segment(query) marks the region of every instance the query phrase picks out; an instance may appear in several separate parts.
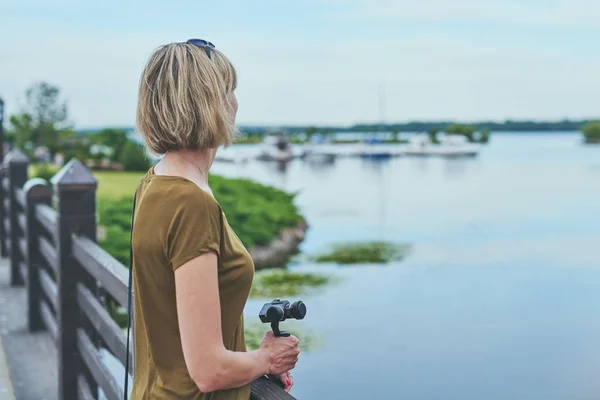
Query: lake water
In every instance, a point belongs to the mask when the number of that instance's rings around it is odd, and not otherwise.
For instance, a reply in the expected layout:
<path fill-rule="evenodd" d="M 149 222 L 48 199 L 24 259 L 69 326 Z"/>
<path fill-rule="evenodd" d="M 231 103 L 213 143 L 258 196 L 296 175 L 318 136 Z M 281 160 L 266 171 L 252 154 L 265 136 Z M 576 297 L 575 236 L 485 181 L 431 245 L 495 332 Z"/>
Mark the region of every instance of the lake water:
<path fill-rule="evenodd" d="M 290 163 L 284 173 L 273 163 L 253 161 L 245 165 L 214 164 L 214 172 L 230 176 L 247 177 L 291 191 L 298 191 L 297 204 L 311 225 L 301 249 L 308 254 L 322 250 L 335 241 L 380 239 L 410 243 L 414 249 L 404 262 L 382 266 L 343 267 L 301 264 L 292 267 L 304 271 L 318 271 L 339 276 L 339 282 L 316 295 L 302 297 L 308 308 L 307 318 L 297 324 L 320 335 L 322 343 L 311 352 L 303 353 L 294 374 L 296 382 L 293 393 L 300 399 L 515 399 L 597 399 L 600 392 L 600 175 L 600 147 L 582 147 L 580 134 L 495 134 L 478 158 L 459 160 L 399 158 L 377 163 L 353 158 L 339 159 L 331 166 L 312 166 L 300 161 Z M 255 320 L 263 301 L 249 301 L 246 318 Z"/>
<path fill-rule="evenodd" d="M 297 263 L 289 268 L 335 275 L 339 282 L 316 294 L 301 297 L 309 307 L 306 319 L 287 327 L 313 331 L 320 336 L 320 346 L 302 354 L 294 374 L 296 383 L 292 393 L 300 399 L 455 399 L 468 400 L 597 399 L 600 392 L 600 165 L 600 146 L 583 146 L 580 134 L 496 134 L 476 159 L 397 158 L 379 162 L 351 158 L 337 159 L 333 165 L 319 166 L 295 160 L 282 172 L 275 163 L 252 161 L 245 165 L 214 163 L 213 172 L 228 176 L 245 177 L 299 193 L 296 201 L 310 226 L 301 248 L 306 255 L 325 249 L 333 242 L 352 240 L 386 240 L 412 244 L 412 252 L 404 261 L 383 266 L 338 266 Z M 255 321 L 263 300 L 249 300 L 246 319 Z M 252 153 L 257 147 L 239 145 L 233 150 Z"/>

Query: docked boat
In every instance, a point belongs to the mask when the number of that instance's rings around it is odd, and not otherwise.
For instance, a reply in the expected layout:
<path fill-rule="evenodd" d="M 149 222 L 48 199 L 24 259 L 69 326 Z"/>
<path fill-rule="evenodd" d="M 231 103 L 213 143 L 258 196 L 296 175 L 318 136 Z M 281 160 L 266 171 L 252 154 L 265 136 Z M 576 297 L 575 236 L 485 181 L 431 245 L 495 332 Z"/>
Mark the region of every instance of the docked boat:
<path fill-rule="evenodd" d="M 409 143 L 406 147 L 405 151 L 405 155 L 418 156 L 459 157 L 473 157 L 477 156 L 480 149 L 480 145 L 468 142 L 467 137 L 460 135 L 449 135 L 443 134 L 438 137 L 439 143 L 433 143 L 428 135 L 417 135 L 410 138 Z"/>
<path fill-rule="evenodd" d="M 333 162 L 337 158 L 337 154 L 330 144 L 324 139 L 322 135 L 314 134 L 310 139 L 310 141 L 304 144 L 300 156 L 303 160 L 311 162 L 322 163 L 329 163 Z"/>
<path fill-rule="evenodd" d="M 292 160 L 294 156 L 289 145 L 287 136 L 281 135 L 267 135 L 263 140 L 262 146 L 259 154 L 257 158 L 258 160 L 267 161 L 273 161 L 284 162 Z"/>
<path fill-rule="evenodd" d="M 365 141 L 361 147 L 358 152 L 358 156 L 364 159 L 382 160 L 390 158 L 394 155 L 391 149 L 380 145 L 382 145 L 383 141 L 379 139 L 372 138 Z"/>

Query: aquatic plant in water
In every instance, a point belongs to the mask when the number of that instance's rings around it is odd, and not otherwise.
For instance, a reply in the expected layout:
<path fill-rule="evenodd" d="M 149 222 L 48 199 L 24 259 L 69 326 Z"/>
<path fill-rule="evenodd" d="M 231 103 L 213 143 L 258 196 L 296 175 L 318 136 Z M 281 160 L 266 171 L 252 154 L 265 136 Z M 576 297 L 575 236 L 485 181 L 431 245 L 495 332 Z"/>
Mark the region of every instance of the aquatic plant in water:
<path fill-rule="evenodd" d="M 323 286 L 331 282 L 332 278 L 328 276 L 320 274 L 292 272 L 284 269 L 273 269 L 271 270 L 265 270 L 257 272 L 254 279 L 250 294 L 251 297 L 258 297 L 271 298 L 300 295 L 301 294 L 306 294 L 312 290 Z"/>
<path fill-rule="evenodd" d="M 308 329 L 302 325 L 302 321 L 286 321 L 282 324 L 285 324 L 285 329 L 298 338 L 300 350 L 304 352 L 309 352 L 313 350 L 323 342 L 322 337 L 315 332 Z M 257 350 L 264 335 L 270 328 L 270 324 L 264 324 L 258 321 L 252 320 L 247 320 L 244 322 L 246 343 L 248 350 Z"/>
<path fill-rule="evenodd" d="M 353 264 L 364 263 L 387 263 L 393 261 L 401 261 L 405 259 L 409 252 L 411 247 L 409 244 L 385 242 L 383 241 L 370 241 L 368 242 L 351 242 L 337 243 L 333 244 L 328 252 L 315 256 L 313 261 L 325 263 Z"/>

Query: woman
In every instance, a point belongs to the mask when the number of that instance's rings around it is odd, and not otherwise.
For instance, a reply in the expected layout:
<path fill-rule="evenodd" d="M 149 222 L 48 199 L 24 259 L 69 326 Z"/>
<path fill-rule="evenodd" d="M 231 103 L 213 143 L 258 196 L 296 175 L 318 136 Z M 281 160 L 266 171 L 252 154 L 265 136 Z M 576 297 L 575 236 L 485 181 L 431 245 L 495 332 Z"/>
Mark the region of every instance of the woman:
<path fill-rule="evenodd" d="M 147 148 L 153 153 L 164 157 L 142 179 L 138 188 L 132 235 L 134 287 L 134 324 L 135 374 L 131 399 L 249 399 L 252 381 L 265 374 L 279 375 L 288 391 L 292 384 L 290 370 L 294 368 L 299 354 L 297 337 L 276 338 L 268 331 L 257 351 L 246 351 L 243 312 L 254 274 L 254 266 L 250 255 L 229 225 L 209 186 L 208 174 L 219 145 L 228 146 L 233 140 L 237 101 L 234 93 L 237 83 L 236 72 L 228 59 L 209 42 L 193 39 L 183 43 L 173 43 L 158 48 L 150 57 L 141 77 L 137 113 L 137 124 Z"/>

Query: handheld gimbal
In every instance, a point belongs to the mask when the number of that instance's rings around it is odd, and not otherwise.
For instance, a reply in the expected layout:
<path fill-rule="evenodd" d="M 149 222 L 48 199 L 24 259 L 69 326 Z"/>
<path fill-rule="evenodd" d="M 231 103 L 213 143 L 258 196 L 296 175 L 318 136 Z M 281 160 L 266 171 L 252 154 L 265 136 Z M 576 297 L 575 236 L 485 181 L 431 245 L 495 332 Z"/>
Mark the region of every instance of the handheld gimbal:
<path fill-rule="evenodd" d="M 279 326 L 279 322 L 285 321 L 287 319 L 295 319 L 300 320 L 304 318 L 306 314 L 306 305 L 301 301 L 296 301 L 290 304 L 290 302 L 286 300 L 275 299 L 272 302 L 264 304 L 259 313 L 260 320 L 264 323 L 271 323 L 271 327 L 276 337 L 282 336 L 286 337 L 291 335 L 288 331 L 280 331 Z"/>

